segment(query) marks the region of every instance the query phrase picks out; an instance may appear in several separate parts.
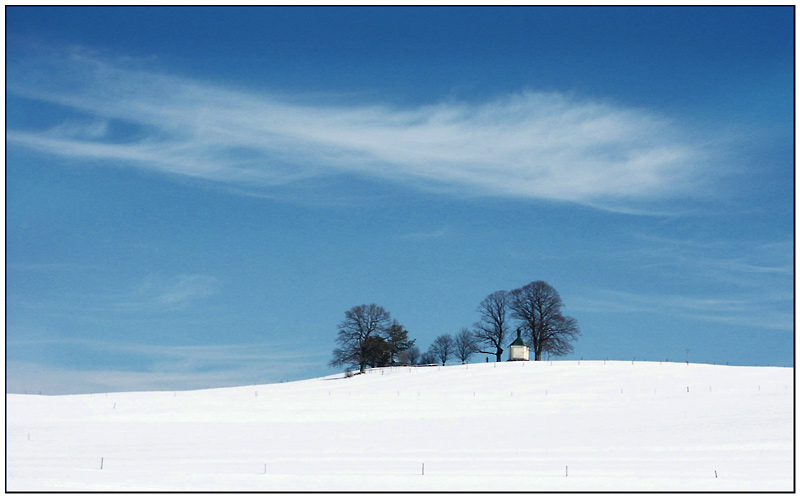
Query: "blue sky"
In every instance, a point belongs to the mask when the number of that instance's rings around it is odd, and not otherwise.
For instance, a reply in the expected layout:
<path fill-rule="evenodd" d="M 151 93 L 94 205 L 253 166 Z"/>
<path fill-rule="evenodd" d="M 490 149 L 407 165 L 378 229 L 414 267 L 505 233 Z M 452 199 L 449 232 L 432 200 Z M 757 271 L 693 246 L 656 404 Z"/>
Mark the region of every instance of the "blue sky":
<path fill-rule="evenodd" d="M 327 375 L 338 324 L 352 305 L 378 303 L 404 324 L 423 351 L 440 334 L 455 333 L 477 321 L 476 307 L 489 293 L 543 279 L 556 288 L 583 332 L 570 359 L 686 360 L 744 365 L 794 365 L 793 7 L 509 7 L 505 8 L 323 7 L 6 7 L 6 392 L 70 393 L 154 389 L 172 390 L 274 382 Z"/>

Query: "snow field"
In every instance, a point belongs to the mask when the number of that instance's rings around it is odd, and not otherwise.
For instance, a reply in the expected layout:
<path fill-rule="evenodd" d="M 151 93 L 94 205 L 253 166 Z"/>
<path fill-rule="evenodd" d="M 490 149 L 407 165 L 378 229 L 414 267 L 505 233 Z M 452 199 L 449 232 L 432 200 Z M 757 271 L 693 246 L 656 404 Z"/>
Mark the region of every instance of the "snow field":
<path fill-rule="evenodd" d="M 773 367 L 737 367 L 651 362 L 556 361 L 378 369 L 347 379 L 340 375 L 289 383 L 194 391 L 119 393 L 67 396 L 7 395 L 7 491 L 137 491 L 392 491 L 793 491 L 793 369 Z"/>

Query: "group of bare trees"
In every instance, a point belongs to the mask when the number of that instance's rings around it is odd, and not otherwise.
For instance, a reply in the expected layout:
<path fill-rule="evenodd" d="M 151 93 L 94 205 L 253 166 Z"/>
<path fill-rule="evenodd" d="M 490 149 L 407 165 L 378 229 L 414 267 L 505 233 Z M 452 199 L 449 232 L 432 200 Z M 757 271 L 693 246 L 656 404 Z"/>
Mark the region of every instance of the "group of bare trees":
<path fill-rule="evenodd" d="M 505 345 L 513 338 L 509 336 L 514 331 L 519 331 L 524 340 L 530 347 L 535 361 L 541 361 L 545 352 L 551 356 L 565 356 L 573 351 L 572 343 L 581 333 L 575 318 L 562 314 L 563 302 L 557 291 L 544 281 L 534 281 L 520 288 L 509 291 L 496 291 L 486 297 L 478 306 L 479 319 L 471 329 L 464 328 L 453 338 L 448 334 L 438 337 L 431 347 L 431 359 L 438 360 L 444 365 L 447 359 L 455 357 L 465 364 L 474 353 L 489 354 L 495 356 L 496 361 L 501 362 Z"/>
<path fill-rule="evenodd" d="M 346 365 L 359 367 L 361 373 L 365 372 L 366 368 L 391 365 L 398 361 L 407 362 L 410 355 L 419 355 L 418 349 L 414 346 L 415 340 L 408 338 L 408 331 L 396 320 L 392 320 L 390 313 L 380 306 L 373 304 L 356 306 L 345 312 L 345 318 L 339 326 L 339 331 L 336 341 L 339 346 L 333 352 L 333 358 L 329 365 L 336 366 Z"/>
<path fill-rule="evenodd" d="M 511 330 L 519 331 L 533 353 L 535 361 L 540 361 L 544 352 L 554 356 L 565 356 L 573 351 L 572 341 L 576 340 L 581 333 L 575 318 L 562 314 L 563 302 L 557 291 L 544 281 L 534 281 L 520 288 L 509 291 L 497 291 L 486 297 L 479 305 L 480 320 L 475 324 L 474 333 L 477 341 L 482 347 L 480 353 L 495 354 L 497 361 L 501 361 L 503 346 L 507 341 Z"/>
<path fill-rule="evenodd" d="M 462 328 L 460 332 L 453 336 L 449 334 L 440 335 L 434 340 L 429 349 L 423 356 L 420 363 L 426 364 L 439 363 L 446 366 L 446 362 L 452 358 L 465 363 L 477 352 L 479 348 L 474 335 L 468 328 Z"/>
<path fill-rule="evenodd" d="M 362 374 L 368 367 L 385 366 L 395 364 L 444 364 L 453 358 L 465 364 L 476 353 L 493 354 L 498 362 L 502 361 L 502 354 L 512 331 L 518 331 L 529 346 L 536 361 L 540 361 L 544 352 L 552 356 L 562 356 L 573 352 L 572 342 L 581 334 L 575 319 L 562 313 L 563 303 L 557 291 L 544 281 L 534 281 L 518 289 L 494 292 L 486 297 L 478 306 L 479 319 L 472 328 L 462 328 L 455 336 L 444 334 L 437 337 L 425 353 L 421 353 L 414 340 L 408 338 L 408 332 L 381 307 L 374 304 L 355 306 L 346 312 L 336 340 L 339 346 L 333 352 L 332 366 L 358 366 Z"/>

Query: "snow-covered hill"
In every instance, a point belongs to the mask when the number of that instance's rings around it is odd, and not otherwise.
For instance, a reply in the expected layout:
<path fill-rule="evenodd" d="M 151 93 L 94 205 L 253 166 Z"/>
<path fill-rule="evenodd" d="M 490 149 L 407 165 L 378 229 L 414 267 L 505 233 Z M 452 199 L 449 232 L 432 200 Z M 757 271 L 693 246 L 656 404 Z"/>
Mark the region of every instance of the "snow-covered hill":
<path fill-rule="evenodd" d="M 793 369 L 637 362 L 569 362 L 476 363 L 462 366 L 379 369 L 348 379 L 338 376 L 289 383 L 197 391 L 123 393 L 65 396 L 7 395 L 7 490 L 136 490 L 199 491 L 270 490 L 533 491 L 660 490 L 701 491 L 793 491 Z"/>

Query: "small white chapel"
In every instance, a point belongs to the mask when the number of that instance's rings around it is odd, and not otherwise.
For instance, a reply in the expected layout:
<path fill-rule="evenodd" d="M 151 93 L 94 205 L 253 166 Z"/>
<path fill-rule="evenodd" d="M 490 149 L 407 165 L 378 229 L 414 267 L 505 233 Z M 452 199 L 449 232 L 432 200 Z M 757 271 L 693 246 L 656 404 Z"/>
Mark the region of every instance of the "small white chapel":
<path fill-rule="evenodd" d="M 517 336 L 516 340 L 509 345 L 509 354 L 508 361 L 529 361 L 530 349 L 525 343 L 521 337 L 521 332 L 518 328 L 517 332 Z"/>

